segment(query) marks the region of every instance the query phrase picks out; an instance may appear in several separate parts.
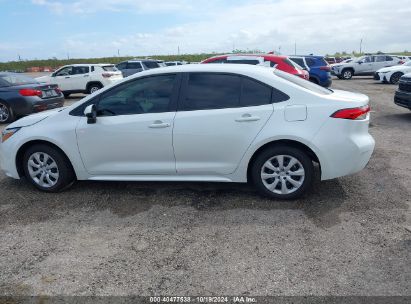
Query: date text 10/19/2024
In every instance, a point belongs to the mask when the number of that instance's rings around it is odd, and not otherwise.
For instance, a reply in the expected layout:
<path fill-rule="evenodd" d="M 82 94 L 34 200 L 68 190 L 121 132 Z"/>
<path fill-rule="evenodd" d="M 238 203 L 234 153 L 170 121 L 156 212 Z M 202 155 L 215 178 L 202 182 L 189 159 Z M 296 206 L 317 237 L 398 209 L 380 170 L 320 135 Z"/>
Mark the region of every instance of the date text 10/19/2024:
<path fill-rule="evenodd" d="M 257 303 L 257 299 L 253 297 L 243 296 L 238 296 L 228 297 L 224 296 L 218 297 L 203 297 L 199 296 L 195 297 L 188 297 L 166 296 L 158 296 L 156 297 L 150 297 L 150 302 L 153 303 Z"/>

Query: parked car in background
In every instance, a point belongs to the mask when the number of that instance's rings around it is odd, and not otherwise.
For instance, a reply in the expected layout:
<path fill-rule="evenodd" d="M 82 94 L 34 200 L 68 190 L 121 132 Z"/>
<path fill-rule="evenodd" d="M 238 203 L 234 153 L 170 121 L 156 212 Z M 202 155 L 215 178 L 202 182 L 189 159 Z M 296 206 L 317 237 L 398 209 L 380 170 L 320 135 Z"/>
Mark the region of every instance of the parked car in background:
<path fill-rule="evenodd" d="M 402 76 L 399 81 L 399 86 L 395 93 L 394 101 L 397 105 L 408 109 L 411 110 L 411 73 L 409 73 Z"/>
<path fill-rule="evenodd" d="M 84 93 L 91 94 L 104 87 L 118 81 L 123 79 L 121 72 L 112 64 L 74 64 L 62 67 L 50 75 L 36 78 L 37 81 L 44 83 L 54 83 L 58 85 L 66 98 L 73 93 Z"/>
<path fill-rule="evenodd" d="M 169 61 L 164 63 L 166 64 L 164 65 L 169 66 L 174 66 L 186 64 L 180 61 Z"/>
<path fill-rule="evenodd" d="M 298 198 L 311 188 L 314 177 L 314 163 L 319 163 L 321 180 L 328 180 L 355 173 L 363 169 L 372 155 L 375 143 L 368 131 L 370 113 L 369 98 L 361 94 L 326 89 L 279 70 L 255 66 L 204 64 L 178 66 L 142 72 L 116 85 L 89 96 L 61 111 L 49 111 L 19 120 L 3 131 L 0 147 L 0 163 L 7 176 L 18 179 L 24 176 L 41 191 L 54 192 L 67 188 L 75 180 L 155 181 L 252 182 L 261 193 L 271 198 L 286 199 Z"/>
<path fill-rule="evenodd" d="M 339 63 L 347 59 L 349 59 L 352 57 L 326 57 L 324 58 L 326 62 L 330 64 L 334 64 Z"/>
<path fill-rule="evenodd" d="M 0 73 L 0 123 L 9 123 L 13 121 L 18 117 L 45 110 L 59 108 L 63 106 L 64 102 L 64 97 L 60 90 L 56 84 L 41 84 L 33 78 L 20 74 L 4 72 Z"/>
<path fill-rule="evenodd" d="M 209 58 L 201 62 L 203 64 L 215 63 L 226 64 L 240 64 L 259 65 L 263 65 L 269 67 L 274 67 L 280 70 L 300 77 L 304 79 L 309 80 L 309 76 L 308 71 L 305 70 L 300 66 L 292 61 L 286 56 L 280 56 L 269 54 L 232 54 L 228 55 L 221 55 Z"/>
<path fill-rule="evenodd" d="M 332 65 L 332 71 L 338 78 L 348 80 L 355 76 L 363 76 L 372 75 L 378 70 L 382 68 L 397 65 L 401 60 L 397 57 L 389 55 L 368 55 L 360 57 L 355 60 L 348 62 L 337 64 Z"/>
<path fill-rule="evenodd" d="M 400 79 L 404 74 L 411 73 L 411 61 L 408 61 L 403 64 L 390 67 L 383 68 L 377 71 L 374 75 L 374 79 L 379 81 L 385 83 L 397 84 L 398 83 Z"/>
<path fill-rule="evenodd" d="M 322 56 L 305 55 L 303 56 L 289 56 L 289 59 L 293 61 L 301 66 L 305 67 L 309 73 L 309 80 L 315 83 L 324 87 L 328 87 L 332 84 L 331 69 L 329 65 Z"/>
<path fill-rule="evenodd" d="M 123 77 L 127 77 L 136 73 L 148 70 L 158 68 L 163 66 L 156 60 L 150 59 L 133 59 L 131 60 L 125 61 L 120 63 L 116 65 L 117 69 L 121 71 L 123 75 Z"/>
<path fill-rule="evenodd" d="M 411 56 L 396 56 L 401 59 L 400 64 L 401 64 L 411 60 Z"/>

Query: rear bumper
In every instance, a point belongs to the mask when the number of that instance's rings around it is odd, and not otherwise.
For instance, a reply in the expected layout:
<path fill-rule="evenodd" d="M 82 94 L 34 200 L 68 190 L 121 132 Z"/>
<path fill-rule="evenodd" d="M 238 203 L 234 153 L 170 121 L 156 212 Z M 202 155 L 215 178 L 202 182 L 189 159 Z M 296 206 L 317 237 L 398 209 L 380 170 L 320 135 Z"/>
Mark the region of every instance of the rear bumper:
<path fill-rule="evenodd" d="M 397 90 L 395 94 L 394 101 L 395 104 L 397 105 L 411 110 L 411 92 L 406 92 L 398 90 Z"/>
<path fill-rule="evenodd" d="M 19 103 L 11 104 L 12 108 L 14 112 L 17 116 L 29 115 L 29 114 L 43 111 L 58 108 L 64 106 L 64 98 L 62 94 L 60 96 L 46 99 L 42 99 L 38 97 L 26 97 L 24 101 Z"/>
<path fill-rule="evenodd" d="M 353 174 L 358 172 L 365 168 L 371 157 L 375 147 L 375 142 L 373 138 L 368 132 L 368 120 L 362 121 L 347 121 L 339 119 L 335 119 L 325 124 L 314 139 L 313 142 L 318 150 L 317 155 L 319 158 L 321 166 L 321 180 L 327 180 Z"/>

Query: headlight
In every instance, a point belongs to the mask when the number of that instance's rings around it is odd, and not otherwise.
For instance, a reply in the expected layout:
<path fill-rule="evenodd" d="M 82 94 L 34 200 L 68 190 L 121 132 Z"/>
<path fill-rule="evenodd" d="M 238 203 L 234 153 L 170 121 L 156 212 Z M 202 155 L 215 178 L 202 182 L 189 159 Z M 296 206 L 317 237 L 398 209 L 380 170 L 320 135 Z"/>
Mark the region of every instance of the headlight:
<path fill-rule="evenodd" d="M 12 136 L 22 128 L 20 127 L 16 128 L 8 129 L 2 131 L 2 142 L 4 142 Z"/>

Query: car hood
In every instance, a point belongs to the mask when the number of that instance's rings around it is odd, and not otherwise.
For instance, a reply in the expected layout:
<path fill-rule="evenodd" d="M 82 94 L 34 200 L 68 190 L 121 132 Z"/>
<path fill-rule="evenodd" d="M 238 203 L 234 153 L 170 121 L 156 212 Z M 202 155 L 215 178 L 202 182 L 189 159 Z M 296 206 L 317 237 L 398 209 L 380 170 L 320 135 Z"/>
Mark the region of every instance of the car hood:
<path fill-rule="evenodd" d="M 47 118 L 48 117 L 53 116 L 65 109 L 67 107 L 63 107 L 63 108 L 54 109 L 46 111 L 41 112 L 24 117 L 18 120 L 7 126 L 7 129 L 23 127 L 25 127 L 33 125 Z"/>
<path fill-rule="evenodd" d="M 401 71 L 411 67 L 400 65 L 396 65 L 398 66 L 386 67 L 378 70 L 377 72 L 384 72 Z"/>
<path fill-rule="evenodd" d="M 51 76 L 49 75 L 45 75 L 47 76 L 43 76 L 35 78 L 38 82 L 49 82 L 51 78 Z"/>

